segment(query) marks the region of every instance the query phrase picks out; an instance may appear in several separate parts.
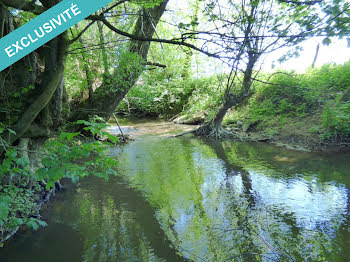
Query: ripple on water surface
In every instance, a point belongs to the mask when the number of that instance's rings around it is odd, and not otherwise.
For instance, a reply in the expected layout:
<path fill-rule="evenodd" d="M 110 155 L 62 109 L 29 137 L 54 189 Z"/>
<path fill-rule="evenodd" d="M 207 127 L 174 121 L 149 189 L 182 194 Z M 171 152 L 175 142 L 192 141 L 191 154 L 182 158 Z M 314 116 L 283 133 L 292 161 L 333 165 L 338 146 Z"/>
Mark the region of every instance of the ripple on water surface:
<path fill-rule="evenodd" d="M 350 256 L 349 208 L 350 166 L 348 153 L 336 154 L 319 154 L 291 151 L 260 143 L 216 142 L 188 137 L 166 138 L 178 130 L 177 126 L 161 122 L 127 124 L 122 131 L 134 133 L 135 140 L 121 148 L 111 150 L 110 154 L 119 159 L 119 176 L 106 181 L 93 177 L 85 179 L 58 195 L 44 211 L 49 226 L 35 232 L 23 231 L 9 242 L 0 252 L 0 262 L 80 261 L 180 261 L 185 260 L 206 261 L 346 261 Z"/>

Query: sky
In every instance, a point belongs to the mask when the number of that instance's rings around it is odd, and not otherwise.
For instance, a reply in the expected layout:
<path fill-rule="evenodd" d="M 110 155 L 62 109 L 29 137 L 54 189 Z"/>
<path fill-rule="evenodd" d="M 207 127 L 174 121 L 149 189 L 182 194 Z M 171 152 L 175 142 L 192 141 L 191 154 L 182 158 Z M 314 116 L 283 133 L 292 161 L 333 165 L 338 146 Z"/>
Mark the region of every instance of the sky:
<path fill-rule="evenodd" d="M 262 69 L 268 72 L 279 70 L 293 70 L 301 73 L 311 66 L 315 55 L 317 44 L 320 43 L 320 48 L 315 66 L 315 67 L 319 67 L 327 63 L 331 63 L 342 64 L 350 60 L 350 48 L 348 47 L 348 43 L 346 39 L 338 40 L 334 38 L 330 46 L 326 46 L 322 45 L 322 37 L 314 37 L 302 43 L 301 45 L 304 50 L 300 53 L 300 57 L 291 59 L 281 64 L 274 62 L 275 66 L 273 69 L 272 66 L 273 62 L 276 61 L 289 50 L 282 49 L 269 54 L 265 59 Z M 221 72 L 224 67 L 220 61 L 213 59 L 208 59 L 201 55 L 201 68 L 193 68 L 196 73 L 197 70 L 197 75 L 210 75 Z M 176 11 L 170 13 L 171 20 L 175 21 L 179 19 L 179 11 L 183 14 L 188 13 L 190 9 L 188 5 L 188 1 L 178 0 L 173 0 L 169 2 L 168 10 Z"/>
<path fill-rule="evenodd" d="M 312 64 L 315 55 L 317 44 L 320 43 L 320 47 L 317 60 L 315 66 L 316 68 L 328 63 L 343 64 L 348 61 L 350 61 L 350 48 L 348 47 L 346 38 L 342 40 L 332 39 L 331 46 L 326 46 L 322 45 L 322 38 L 316 38 L 316 37 L 308 40 L 301 44 L 304 50 L 300 52 L 300 56 L 297 58 L 290 59 L 280 64 L 277 60 L 289 50 L 283 49 L 268 54 L 261 69 L 265 72 L 272 72 L 282 70 L 295 71 L 299 73 L 305 72 Z M 204 76 L 208 76 L 222 73 L 224 71 L 229 72 L 229 68 L 226 66 L 219 60 L 207 57 L 203 54 L 198 54 L 200 63 L 193 63 L 193 72 L 199 77 Z M 275 65 L 274 69 L 272 66 L 273 62 Z"/>
<path fill-rule="evenodd" d="M 350 60 L 350 49 L 347 45 L 347 40 L 345 39 L 339 40 L 333 39 L 330 46 L 326 46 L 322 45 L 322 38 L 317 38 L 315 37 L 304 42 L 302 46 L 304 50 L 300 53 L 300 57 L 291 59 L 281 64 L 275 62 L 275 66 L 274 70 L 278 69 L 293 70 L 298 72 L 302 72 L 306 70 L 312 63 L 315 55 L 316 49 L 317 44 L 320 43 L 320 47 L 318 57 L 316 62 L 315 67 L 319 67 L 327 63 L 331 63 L 342 64 Z M 285 50 L 276 52 L 270 54 L 265 61 L 264 70 L 268 71 L 272 71 L 271 65 L 273 61 L 278 59 L 282 55 Z"/>

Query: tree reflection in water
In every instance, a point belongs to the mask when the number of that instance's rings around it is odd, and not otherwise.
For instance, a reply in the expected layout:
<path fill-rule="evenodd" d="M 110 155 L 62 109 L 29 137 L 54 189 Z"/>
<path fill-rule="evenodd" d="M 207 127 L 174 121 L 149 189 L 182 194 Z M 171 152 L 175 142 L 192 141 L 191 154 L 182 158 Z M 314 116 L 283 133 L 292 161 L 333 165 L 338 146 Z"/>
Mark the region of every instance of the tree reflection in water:
<path fill-rule="evenodd" d="M 76 192 L 69 190 L 59 195 L 47 210 L 49 227 L 17 237 L 0 251 L 1 261 L 20 261 L 26 258 L 25 262 L 68 261 L 77 262 L 79 256 L 83 262 L 136 261 L 300 261 L 345 261 L 349 256 L 349 197 L 348 154 L 324 155 L 290 151 L 268 145 L 231 142 L 214 142 L 183 137 L 175 139 L 150 137 L 137 140 L 113 152 L 120 161 L 119 176 L 106 181 L 92 177 L 81 181 L 76 187 Z M 42 250 L 50 250 L 51 258 L 36 256 Z M 60 233 L 54 234 L 47 232 L 60 232 L 66 236 L 63 241 L 56 242 Z M 37 246 L 29 245 L 36 241 Z"/>

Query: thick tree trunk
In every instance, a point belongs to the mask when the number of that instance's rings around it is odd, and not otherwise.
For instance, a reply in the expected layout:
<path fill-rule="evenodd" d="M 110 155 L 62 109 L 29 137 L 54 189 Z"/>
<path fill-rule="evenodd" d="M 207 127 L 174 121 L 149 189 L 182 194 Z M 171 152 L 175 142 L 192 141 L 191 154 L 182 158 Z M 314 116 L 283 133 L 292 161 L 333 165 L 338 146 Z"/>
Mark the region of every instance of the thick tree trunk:
<path fill-rule="evenodd" d="M 112 115 L 119 104 L 138 79 L 143 70 L 144 61 L 146 61 L 150 45 L 150 42 L 138 41 L 132 40 L 126 53 L 121 55 L 119 61 L 119 65 L 112 75 L 107 77 L 99 88 L 95 90 L 93 101 L 85 101 L 79 105 L 72 113 L 70 119 L 73 122 L 80 119 L 87 119 L 92 115 L 97 115 L 104 118 L 107 121 Z M 140 15 L 136 23 L 133 34 L 137 37 L 151 38 L 155 32 L 156 27 L 161 17 L 165 10 L 168 0 L 164 0 L 160 5 L 150 9 L 142 10 Z"/>
<path fill-rule="evenodd" d="M 319 42 L 317 45 L 315 54 L 311 67 L 314 68 L 318 57 L 320 45 Z"/>
<path fill-rule="evenodd" d="M 56 127 L 60 126 L 61 125 L 63 120 L 62 113 L 64 105 L 64 98 L 65 90 L 64 79 L 64 75 L 63 73 L 57 89 L 56 90 L 52 98 L 52 106 L 51 104 L 52 116 L 53 126 Z"/>
<path fill-rule="evenodd" d="M 229 109 L 235 105 L 236 101 L 234 99 L 230 98 L 226 98 L 226 99 L 225 103 L 221 106 L 214 118 L 213 121 L 213 122 L 215 125 L 216 126 L 221 126 L 221 125 L 226 114 Z"/>
<path fill-rule="evenodd" d="M 103 28 L 103 24 L 101 21 L 97 21 L 97 25 L 99 30 L 99 35 L 101 47 L 101 51 L 102 59 L 104 67 L 104 73 L 105 75 L 109 75 L 108 57 L 107 51 L 105 46 L 104 43 L 106 43 L 105 34 L 104 36 Z"/>
<path fill-rule="evenodd" d="M 224 103 L 219 109 L 214 118 L 209 122 L 203 124 L 203 125 L 193 132 L 195 135 L 202 136 L 208 136 L 217 139 L 234 136 L 233 134 L 227 131 L 222 128 L 222 123 L 225 116 L 228 110 L 234 106 L 240 105 L 245 99 L 251 95 L 250 89 L 252 84 L 252 80 L 253 70 L 255 64 L 258 58 L 257 55 L 250 54 L 246 69 L 245 68 L 244 75 L 242 85 L 242 91 L 238 94 L 230 94 L 227 88 L 225 95 Z"/>
<path fill-rule="evenodd" d="M 89 99 L 91 103 L 93 99 L 93 85 L 94 81 L 93 74 L 92 70 L 90 70 L 90 60 L 83 52 L 81 55 L 81 59 L 83 66 L 84 71 L 85 73 L 86 81 L 88 89 L 88 99 Z M 87 49 L 88 47 L 85 43 L 82 35 L 79 39 L 79 42 L 83 48 Z M 78 24 L 77 24 L 75 26 L 79 31 L 80 29 Z"/>
<path fill-rule="evenodd" d="M 40 94 L 29 106 L 23 113 L 22 115 L 16 123 L 9 128 L 16 132 L 4 132 L 0 137 L 9 144 L 11 144 L 23 136 L 23 135 L 27 130 L 43 109 L 48 106 L 49 103 L 56 90 L 59 86 L 63 76 L 64 72 L 64 67 L 66 55 L 67 54 L 68 42 L 66 39 L 66 34 L 63 34 L 53 40 L 48 44 L 50 48 L 49 49 L 48 56 L 46 61 L 43 81 L 42 90 Z M 4 148 L 0 148 L 0 153 L 3 152 Z"/>

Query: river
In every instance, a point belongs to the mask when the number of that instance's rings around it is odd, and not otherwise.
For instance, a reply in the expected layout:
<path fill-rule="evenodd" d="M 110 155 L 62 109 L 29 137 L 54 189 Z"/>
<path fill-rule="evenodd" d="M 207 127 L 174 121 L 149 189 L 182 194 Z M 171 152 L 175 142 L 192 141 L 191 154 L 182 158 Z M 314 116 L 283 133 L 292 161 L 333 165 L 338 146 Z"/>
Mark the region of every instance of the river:
<path fill-rule="evenodd" d="M 96 177 L 88 177 L 75 184 L 66 183 L 65 190 L 57 195 L 41 212 L 49 226 L 36 231 L 22 230 L 0 249 L 0 262 L 81 262 L 153 261 L 349 261 L 350 255 L 350 153 L 313 153 L 292 151 L 264 143 L 253 143 L 228 141 L 218 142 L 186 136 L 169 139 L 170 134 L 181 132 L 185 128 L 160 121 L 137 122 L 123 121 L 123 130 L 133 135 L 135 140 L 121 147 L 113 148 L 108 152 L 119 160 L 118 175 L 106 181 Z M 116 132 L 117 128 L 113 126 L 109 131 Z"/>

